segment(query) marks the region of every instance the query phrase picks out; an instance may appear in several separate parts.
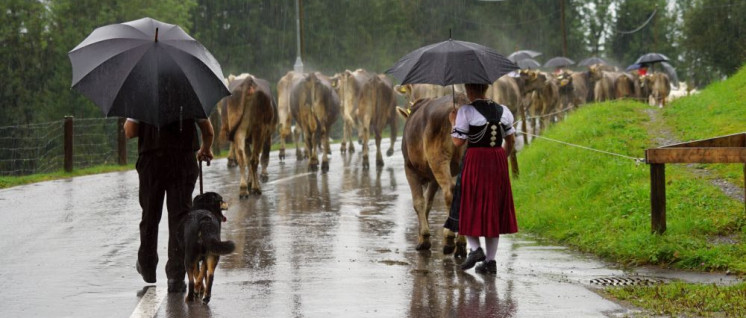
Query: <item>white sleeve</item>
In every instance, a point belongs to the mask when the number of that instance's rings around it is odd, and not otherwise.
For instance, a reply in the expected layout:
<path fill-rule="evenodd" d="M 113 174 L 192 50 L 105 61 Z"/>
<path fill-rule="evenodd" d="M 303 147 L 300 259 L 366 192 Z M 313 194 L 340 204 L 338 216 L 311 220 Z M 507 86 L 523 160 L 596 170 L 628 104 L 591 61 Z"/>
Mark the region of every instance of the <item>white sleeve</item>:
<path fill-rule="evenodd" d="M 464 139 L 468 139 L 469 125 L 469 118 L 467 109 L 473 107 L 470 105 L 462 105 L 458 110 L 455 122 L 451 132 L 451 136 L 455 138 Z"/>
<path fill-rule="evenodd" d="M 506 106 L 502 105 L 503 109 L 503 111 L 502 116 L 500 121 L 503 126 L 509 129 L 505 129 L 505 136 L 515 134 L 516 130 L 513 126 L 514 122 L 514 116 L 512 113 Z"/>

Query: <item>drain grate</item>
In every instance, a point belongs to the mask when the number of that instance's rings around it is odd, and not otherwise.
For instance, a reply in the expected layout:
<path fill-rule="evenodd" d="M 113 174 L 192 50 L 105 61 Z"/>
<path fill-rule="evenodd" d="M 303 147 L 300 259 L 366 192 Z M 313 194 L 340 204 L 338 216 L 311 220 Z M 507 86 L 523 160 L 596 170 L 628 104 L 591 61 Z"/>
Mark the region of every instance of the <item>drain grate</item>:
<path fill-rule="evenodd" d="M 660 284 L 664 282 L 661 280 L 642 277 L 605 277 L 603 278 L 597 278 L 590 281 L 591 284 L 603 286 L 647 286 Z"/>

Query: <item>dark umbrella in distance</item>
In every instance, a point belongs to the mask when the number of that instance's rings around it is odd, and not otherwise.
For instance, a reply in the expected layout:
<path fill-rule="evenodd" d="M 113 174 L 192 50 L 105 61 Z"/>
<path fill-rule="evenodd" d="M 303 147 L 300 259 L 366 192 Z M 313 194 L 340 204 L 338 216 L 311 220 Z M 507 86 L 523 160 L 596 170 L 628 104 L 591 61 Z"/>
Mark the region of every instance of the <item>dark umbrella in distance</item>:
<path fill-rule="evenodd" d="M 536 51 L 530 50 L 520 50 L 514 52 L 507 56 L 507 58 L 511 61 L 516 62 L 520 61 L 524 59 L 534 58 L 541 55 L 542 53 Z"/>
<path fill-rule="evenodd" d="M 631 71 L 640 69 L 643 66 L 640 64 L 635 63 L 628 66 L 625 70 L 626 71 Z"/>
<path fill-rule="evenodd" d="M 597 64 L 601 64 L 608 65 L 608 62 L 601 58 L 597 57 L 594 56 L 594 57 L 587 58 L 578 63 L 579 66 L 589 66 Z"/>
<path fill-rule="evenodd" d="M 134 118 L 153 125 L 160 126 L 183 119 L 208 117 L 219 100 L 230 93 L 224 83 L 220 65 L 204 46 L 187 34 L 178 26 L 161 22 L 150 17 L 118 24 L 113 24 L 97 28 L 68 54 L 72 65 L 72 88 L 81 93 L 98 105 L 106 116 L 116 116 Z"/>
<path fill-rule="evenodd" d="M 517 64 L 520 68 L 521 69 L 537 69 L 542 66 L 541 65 L 538 61 L 535 60 L 530 58 L 525 58 L 527 59 L 522 59 L 517 62 Z"/>
<path fill-rule="evenodd" d="M 639 57 L 635 62 L 635 64 L 642 64 L 660 62 L 666 62 L 671 60 L 666 56 L 662 54 L 658 53 L 648 53 Z"/>
<path fill-rule="evenodd" d="M 679 85 L 679 81 L 676 70 L 672 65 L 666 62 L 661 62 L 661 66 L 663 67 L 664 73 L 666 73 L 669 77 L 671 84 L 673 87 L 678 89 Z"/>
<path fill-rule="evenodd" d="M 519 68 L 516 64 L 490 48 L 476 43 L 449 39 L 449 40 L 425 46 L 408 53 L 385 72 L 397 78 L 402 84 L 415 83 L 436 84 L 442 86 L 467 83 L 484 84 L 492 84 L 497 78 Z"/>
<path fill-rule="evenodd" d="M 564 67 L 575 64 L 575 62 L 574 61 L 570 59 L 565 57 L 559 56 L 560 57 L 555 57 L 548 60 L 544 65 L 544 67 L 551 68 L 559 68 Z"/>

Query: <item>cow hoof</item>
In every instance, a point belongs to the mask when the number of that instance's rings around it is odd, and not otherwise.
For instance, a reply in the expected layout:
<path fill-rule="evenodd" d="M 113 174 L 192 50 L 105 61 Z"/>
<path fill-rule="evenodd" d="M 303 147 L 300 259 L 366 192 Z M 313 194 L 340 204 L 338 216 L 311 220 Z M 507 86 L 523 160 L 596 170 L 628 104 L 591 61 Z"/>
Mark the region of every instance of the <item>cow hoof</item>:
<path fill-rule="evenodd" d="M 455 254 L 454 252 L 454 257 L 459 258 L 465 258 L 467 255 L 466 243 L 458 242 L 456 244 Z"/>
<path fill-rule="evenodd" d="M 256 195 L 261 195 L 262 193 L 263 192 L 259 189 L 252 189 L 251 192 L 251 194 Z"/>
<path fill-rule="evenodd" d="M 456 248 L 455 240 L 455 236 L 447 236 L 444 243 L 443 249 L 443 253 L 444 255 L 448 255 L 454 252 Z"/>
<path fill-rule="evenodd" d="M 421 243 L 416 246 L 416 250 L 419 251 L 423 251 L 430 250 L 431 245 L 432 244 L 428 241 Z"/>
<path fill-rule="evenodd" d="M 314 172 L 318 171 L 318 164 L 309 164 L 309 170 Z"/>
<path fill-rule="evenodd" d="M 283 161 L 286 157 L 285 153 L 285 149 L 280 149 L 279 153 L 279 157 L 280 161 Z"/>
<path fill-rule="evenodd" d="M 206 296 L 202 299 L 202 303 L 206 305 L 207 304 L 208 304 L 211 298 L 210 296 Z"/>
<path fill-rule="evenodd" d="M 269 179 L 267 174 L 262 174 L 260 177 L 260 181 L 264 183 L 268 182 L 268 178 Z"/>
<path fill-rule="evenodd" d="M 322 167 L 321 165 L 322 172 L 328 172 L 329 170 L 329 163 L 327 162 L 322 162 Z"/>
<path fill-rule="evenodd" d="M 349 153 L 353 153 L 355 152 L 355 148 L 351 145 L 353 144 L 351 142 L 349 149 Z"/>
<path fill-rule="evenodd" d="M 386 153 L 387 156 L 392 156 L 394 154 L 394 150 L 393 149 L 389 149 Z"/>
<path fill-rule="evenodd" d="M 363 157 L 363 159 L 362 166 L 363 170 L 368 170 L 370 166 L 369 161 L 370 160 L 366 157 Z"/>
<path fill-rule="evenodd" d="M 237 165 L 237 161 L 234 159 L 228 159 L 227 166 L 230 168 L 236 167 Z"/>
<path fill-rule="evenodd" d="M 379 168 L 384 166 L 384 161 L 382 160 L 377 160 L 376 162 L 376 166 L 379 167 Z"/>

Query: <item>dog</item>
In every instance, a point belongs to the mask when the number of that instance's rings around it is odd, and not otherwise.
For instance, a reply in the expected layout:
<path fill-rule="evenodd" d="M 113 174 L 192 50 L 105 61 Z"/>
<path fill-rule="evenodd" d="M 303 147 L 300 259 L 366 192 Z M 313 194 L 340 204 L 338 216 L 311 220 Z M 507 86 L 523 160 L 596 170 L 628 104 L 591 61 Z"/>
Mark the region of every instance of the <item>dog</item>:
<path fill-rule="evenodd" d="M 183 240 L 185 268 L 188 278 L 188 292 L 185 302 L 189 303 L 202 296 L 203 305 L 210 301 L 215 269 L 218 264 L 220 256 L 232 253 L 236 249 L 233 241 L 220 241 L 221 223 L 227 220 L 222 211 L 227 209 L 227 204 L 220 195 L 214 192 L 207 192 L 197 196 L 193 200 L 193 207 L 185 219 L 183 229 Z"/>

